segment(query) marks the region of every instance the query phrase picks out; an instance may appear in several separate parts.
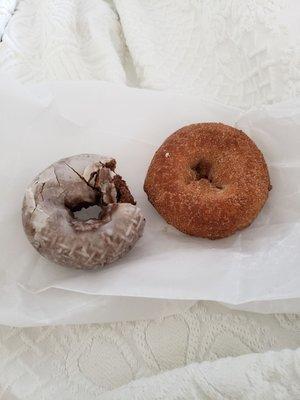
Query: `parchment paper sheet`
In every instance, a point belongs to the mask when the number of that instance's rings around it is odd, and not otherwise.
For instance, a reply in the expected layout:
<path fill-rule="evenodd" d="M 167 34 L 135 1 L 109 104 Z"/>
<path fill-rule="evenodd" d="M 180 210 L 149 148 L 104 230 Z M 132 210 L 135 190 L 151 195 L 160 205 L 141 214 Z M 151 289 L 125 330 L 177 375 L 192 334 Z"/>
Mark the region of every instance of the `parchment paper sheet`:
<path fill-rule="evenodd" d="M 245 112 L 194 97 L 122 87 L 102 82 L 61 82 L 24 86 L 1 77 L 0 82 L 0 180 L 1 196 L 0 219 L 0 323 L 26 326 L 43 324 L 101 322 L 125 319 L 150 318 L 168 314 L 187 307 L 199 299 L 222 302 L 234 307 L 260 312 L 300 312 L 300 99 Z M 184 235 L 165 223 L 149 203 L 143 191 L 143 183 L 147 168 L 155 150 L 170 133 L 184 125 L 201 121 L 223 122 L 244 129 L 263 152 L 269 167 L 273 189 L 263 210 L 251 226 L 229 238 L 216 241 L 194 238 Z M 126 180 L 147 220 L 144 236 L 128 255 L 110 267 L 98 272 L 77 271 L 52 264 L 38 255 L 28 242 L 23 232 L 21 221 L 21 205 L 25 189 L 35 175 L 54 161 L 77 153 L 96 153 L 116 157 L 117 170 Z"/>

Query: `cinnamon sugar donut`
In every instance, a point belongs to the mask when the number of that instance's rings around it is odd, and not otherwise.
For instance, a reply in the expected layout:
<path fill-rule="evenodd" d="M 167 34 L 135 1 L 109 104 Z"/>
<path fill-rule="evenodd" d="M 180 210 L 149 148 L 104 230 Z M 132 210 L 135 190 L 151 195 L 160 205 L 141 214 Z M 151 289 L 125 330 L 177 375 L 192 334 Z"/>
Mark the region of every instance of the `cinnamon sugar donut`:
<path fill-rule="evenodd" d="M 135 202 L 124 180 L 114 172 L 117 163 L 114 159 L 92 154 L 82 154 L 63 159 L 51 165 L 37 176 L 26 190 L 23 204 L 22 219 L 25 232 L 30 242 L 39 253 L 48 259 L 58 264 L 83 269 L 97 269 L 120 258 L 131 249 L 142 234 L 145 221 L 139 208 L 135 206 Z M 100 212 L 97 218 L 92 218 L 85 221 L 76 219 L 74 213 L 82 208 L 86 208 L 94 205 L 100 206 Z"/>
<path fill-rule="evenodd" d="M 256 218 L 266 201 L 271 187 L 267 165 L 261 152 L 250 138 L 243 132 L 230 126 L 219 123 L 200 123 L 183 127 L 168 137 L 155 154 L 151 162 L 144 184 L 144 189 L 148 196 L 149 200 L 164 219 L 179 230 L 190 235 L 212 239 L 227 237 L 235 232 L 248 226 Z"/>

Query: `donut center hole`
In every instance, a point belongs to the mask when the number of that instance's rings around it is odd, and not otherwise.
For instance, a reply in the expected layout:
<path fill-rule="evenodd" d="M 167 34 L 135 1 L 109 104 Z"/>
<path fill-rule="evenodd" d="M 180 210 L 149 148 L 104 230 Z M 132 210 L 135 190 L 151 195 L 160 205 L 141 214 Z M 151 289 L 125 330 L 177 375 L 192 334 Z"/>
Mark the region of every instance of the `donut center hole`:
<path fill-rule="evenodd" d="M 91 219 L 99 219 L 100 215 L 101 215 L 102 209 L 99 205 L 95 204 L 83 204 L 85 205 L 81 205 L 74 207 L 76 208 L 71 209 L 73 216 L 76 219 L 83 222 L 87 221 Z"/>
<path fill-rule="evenodd" d="M 205 161 L 201 161 L 197 163 L 196 166 L 192 167 L 193 172 L 194 170 L 195 176 L 195 180 L 199 180 L 204 179 L 209 180 L 207 181 L 212 182 L 211 171 L 211 164 Z"/>
<path fill-rule="evenodd" d="M 195 175 L 195 179 L 196 181 L 201 180 L 203 179 L 208 181 L 212 186 L 219 190 L 223 190 L 223 186 L 215 183 L 213 180 L 212 173 L 212 168 L 210 163 L 206 161 L 202 160 L 195 165 L 197 166 L 192 167 L 192 169 Z"/>

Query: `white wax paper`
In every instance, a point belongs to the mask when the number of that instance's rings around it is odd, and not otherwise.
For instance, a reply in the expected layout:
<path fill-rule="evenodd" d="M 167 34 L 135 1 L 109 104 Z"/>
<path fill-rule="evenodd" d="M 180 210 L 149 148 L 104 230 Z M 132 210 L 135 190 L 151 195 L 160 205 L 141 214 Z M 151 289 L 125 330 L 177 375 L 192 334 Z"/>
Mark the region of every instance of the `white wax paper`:
<path fill-rule="evenodd" d="M 1 190 L 0 227 L 0 324 L 27 325 L 98 322 L 127 319 L 150 318 L 168 314 L 187 307 L 198 299 L 222 302 L 232 307 L 260 312 L 300 312 L 300 98 L 245 113 L 241 111 L 194 97 L 122 87 L 102 82 L 61 82 L 24 86 L 3 78 L 0 82 L 0 180 Z M 166 224 L 149 203 L 143 190 L 143 183 L 147 168 L 155 150 L 170 133 L 184 125 L 202 121 L 222 122 L 244 129 L 254 140 L 263 152 L 269 167 L 273 189 L 263 210 L 251 226 L 229 238 L 215 241 L 189 237 Z M 42 258 L 31 246 L 24 235 L 21 222 L 21 205 L 25 189 L 35 175 L 57 159 L 80 153 L 96 153 L 116 157 L 117 170 L 126 180 L 147 220 L 144 235 L 131 252 L 115 264 L 98 272 L 88 272 L 70 269 L 56 265 Z"/>

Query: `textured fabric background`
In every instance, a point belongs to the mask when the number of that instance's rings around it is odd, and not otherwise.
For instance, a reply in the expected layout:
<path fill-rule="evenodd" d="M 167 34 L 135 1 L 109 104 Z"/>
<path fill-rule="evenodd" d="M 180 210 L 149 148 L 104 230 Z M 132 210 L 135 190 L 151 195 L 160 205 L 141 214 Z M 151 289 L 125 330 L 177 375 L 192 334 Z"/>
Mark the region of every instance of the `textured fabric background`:
<path fill-rule="evenodd" d="M 271 352 L 260 355 L 247 355 L 235 358 L 225 358 L 211 363 L 191 364 L 184 368 L 174 370 L 146 379 L 137 380 L 118 390 L 113 391 L 103 396 L 103 400 L 136 400 L 140 399 L 147 400 L 179 400 L 184 399 L 205 400 L 210 399 L 227 400 L 238 400 L 261 399 L 267 400 L 280 399 L 298 399 L 300 395 L 300 350 L 294 351 L 284 350 L 277 353 Z"/>

